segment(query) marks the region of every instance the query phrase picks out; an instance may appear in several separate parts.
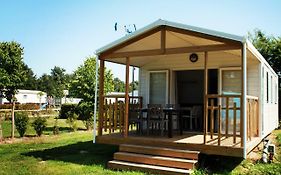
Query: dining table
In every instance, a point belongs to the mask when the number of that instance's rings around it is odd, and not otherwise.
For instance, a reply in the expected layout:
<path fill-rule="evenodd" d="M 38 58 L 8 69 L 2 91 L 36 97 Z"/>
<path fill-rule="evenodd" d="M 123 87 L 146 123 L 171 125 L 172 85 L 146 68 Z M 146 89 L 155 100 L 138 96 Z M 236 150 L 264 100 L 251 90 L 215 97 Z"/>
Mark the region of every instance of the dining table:
<path fill-rule="evenodd" d="M 171 138 L 173 137 L 173 129 L 174 131 L 173 122 L 173 116 L 176 116 L 178 121 L 179 121 L 179 132 L 181 136 L 183 133 L 183 121 L 182 112 L 185 111 L 185 112 L 188 111 L 190 112 L 191 108 L 182 108 L 178 107 L 180 108 L 163 108 L 163 111 L 165 115 L 168 119 L 168 137 Z M 147 113 L 148 112 L 148 108 L 142 108 L 141 111 L 142 115 L 140 116 L 143 116 L 143 113 Z"/>

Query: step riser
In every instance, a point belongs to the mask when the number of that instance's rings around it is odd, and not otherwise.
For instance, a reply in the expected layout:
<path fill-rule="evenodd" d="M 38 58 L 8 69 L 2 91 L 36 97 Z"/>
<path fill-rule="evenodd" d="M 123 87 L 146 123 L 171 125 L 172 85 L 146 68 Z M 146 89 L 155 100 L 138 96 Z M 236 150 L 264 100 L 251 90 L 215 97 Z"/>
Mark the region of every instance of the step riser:
<path fill-rule="evenodd" d="M 170 160 L 162 160 L 154 158 L 144 157 L 140 157 L 132 155 L 125 155 L 117 153 L 114 154 L 114 159 L 117 160 L 130 162 L 146 164 L 153 165 L 165 166 L 170 167 L 176 168 L 189 169 L 193 169 L 194 165 L 194 163 L 187 162 L 183 162 Z"/>
<path fill-rule="evenodd" d="M 136 167 L 123 165 L 111 163 L 108 163 L 108 168 L 112 169 L 121 170 L 131 170 L 138 171 L 147 172 L 155 174 L 164 175 L 187 175 L 191 173 L 182 173 L 169 171 L 161 170 L 157 170 L 153 169 Z"/>
<path fill-rule="evenodd" d="M 155 148 L 149 148 L 143 147 L 141 148 L 128 145 L 120 145 L 120 149 L 119 147 L 120 152 L 126 152 L 142 154 L 154 155 L 170 157 L 179 158 L 183 158 L 187 159 L 198 160 L 198 153 L 190 153 L 180 152 L 169 150 L 163 150 Z"/>

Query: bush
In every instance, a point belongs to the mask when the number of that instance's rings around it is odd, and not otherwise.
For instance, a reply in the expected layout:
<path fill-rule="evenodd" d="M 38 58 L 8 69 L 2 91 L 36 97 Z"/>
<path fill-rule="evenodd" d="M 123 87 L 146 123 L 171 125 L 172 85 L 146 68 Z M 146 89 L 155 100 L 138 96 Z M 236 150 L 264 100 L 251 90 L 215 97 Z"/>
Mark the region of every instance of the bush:
<path fill-rule="evenodd" d="M 41 117 L 36 117 L 36 118 L 32 124 L 33 127 L 36 132 L 36 134 L 40 137 L 42 135 L 43 131 L 45 128 L 47 124 L 47 120 L 45 118 Z"/>
<path fill-rule="evenodd" d="M 16 112 L 15 115 L 15 126 L 21 138 L 22 137 L 23 137 L 27 129 L 29 118 L 27 113 L 21 112 Z"/>
<path fill-rule="evenodd" d="M 79 116 L 78 119 L 83 121 L 84 124 L 88 131 L 89 130 L 93 128 L 93 110 L 94 108 L 92 104 L 87 102 L 79 102 L 81 103 L 77 106 L 78 116 Z"/>
<path fill-rule="evenodd" d="M 63 104 L 61 107 L 60 113 L 59 116 L 60 119 L 66 119 L 68 118 L 68 114 L 71 113 L 77 113 L 77 105 L 75 104 Z"/>
<path fill-rule="evenodd" d="M 75 131 L 77 130 L 77 121 L 78 115 L 77 114 L 72 112 L 68 112 L 67 114 L 67 118 L 66 122 L 74 132 Z"/>

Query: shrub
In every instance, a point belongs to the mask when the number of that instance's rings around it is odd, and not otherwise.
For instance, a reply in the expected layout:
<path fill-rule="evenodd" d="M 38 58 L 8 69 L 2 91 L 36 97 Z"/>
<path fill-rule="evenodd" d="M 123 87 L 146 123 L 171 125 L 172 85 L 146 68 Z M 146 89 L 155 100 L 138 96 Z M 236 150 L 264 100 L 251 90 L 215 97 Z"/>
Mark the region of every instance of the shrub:
<path fill-rule="evenodd" d="M 94 108 L 92 104 L 88 102 L 80 102 L 80 103 L 77 107 L 78 114 L 79 116 L 79 120 L 83 120 L 83 122 L 85 126 L 87 129 L 88 130 L 89 130 L 93 128 L 93 110 Z"/>
<path fill-rule="evenodd" d="M 61 108 L 59 116 L 60 119 L 67 119 L 68 117 L 68 113 L 77 113 L 77 105 L 75 104 L 63 104 L 61 107 Z"/>
<path fill-rule="evenodd" d="M 77 130 L 77 121 L 78 115 L 77 114 L 72 112 L 68 112 L 67 114 L 67 118 L 66 122 L 74 132 L 75 131 Z"/>
<path fill-rule="evenodd" d="M 15 115 L 15 126 L 21 138 L 22 137 L 23 137 L 27 129 L 29 118 L 27 113 L 21 112 L 16 112 Z"/>
<path fill-rule="evenodd" d="M 32 124 L 33 127 L 36 132 L 36 134 L 40 137 L 42 135 L 43 131 L 45 128 L 47 124 L 47 120 L 45 118 L 38 116 L 40 117 L 36 117 L 36 118 Z"/>
<path fill-rule="evenodd" d="M 59 133 L 58 119 L 58 116 L 57 118 L 56 116 L 55 121 L 53 129 L 53 133 L 54 135 L 58 135 Z"/>

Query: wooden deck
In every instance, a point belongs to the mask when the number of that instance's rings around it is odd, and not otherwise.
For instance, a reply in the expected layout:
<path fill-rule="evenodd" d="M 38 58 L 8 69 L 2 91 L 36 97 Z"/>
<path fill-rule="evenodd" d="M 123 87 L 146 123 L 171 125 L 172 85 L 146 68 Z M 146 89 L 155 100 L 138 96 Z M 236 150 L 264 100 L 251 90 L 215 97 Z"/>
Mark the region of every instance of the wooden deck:
<path fill-rule="evenodd" d="M 176 135 L 172 138 L 168 138 L 167 136 L 159 137 L 161 136 L 142 136 L 137 134 L 133 131 L 130 131 L 128 137 L 124 138 L 121 133 L 115 133 L 107 134 L 100 136 L 96 138 L 97 143 L 110 144 L 116 145 L 125 144 L 130 144 L 152 146 L 160 146 L 170 148 L 174 148 L 186 150 L 190 150 L 199 151 L 205 154 L 218 155 L 238 157 L 243 157 L 243 149 L 240 145 L 240 137 L 235 138 L 237 140 L 235 144 L 233 144 L 233 138 L 231 137 L 225 138 L 227 137 L 222 137 L 220 146 L 218 146 L 218 140 L 215 134 L 212 140 L 208 135 L 206 144 L 203 144 L 204 137 L 203 133 L 192 133 L 186 132 L 182 135 Z M 262 139 L 257 137 L 253 137 L 250 142 L 249 140 L 246 145 L 248 153 L 260 143 Z"/>

